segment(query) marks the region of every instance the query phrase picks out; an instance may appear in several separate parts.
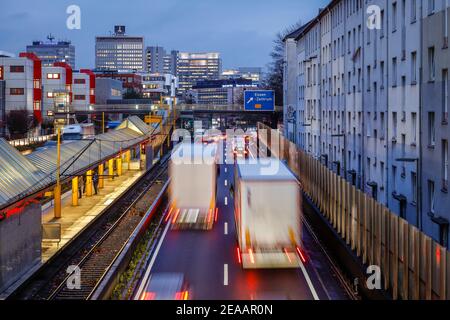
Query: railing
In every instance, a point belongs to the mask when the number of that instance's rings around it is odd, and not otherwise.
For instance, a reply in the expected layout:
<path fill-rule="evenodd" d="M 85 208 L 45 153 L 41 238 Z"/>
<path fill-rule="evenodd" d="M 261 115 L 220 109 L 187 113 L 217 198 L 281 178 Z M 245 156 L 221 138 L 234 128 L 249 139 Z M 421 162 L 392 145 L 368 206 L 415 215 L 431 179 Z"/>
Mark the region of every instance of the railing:
<path fill-rule="evenodd" d="M 15 147 L 22 146 L 27 146 L 35 143 L 39 143 L 46 142 L 52 139 L 57 135 L 54 134 L 50 134 L 52 135 L 48 135 L 32 137 L 9 141 L 9 144 Z"/>
<path fill-rule="evenodd" d="M 445 300 L 450 298 L 449 292 L 450 286 L 450 252 L 413 226 L 333 172 L 285 138 L 278 132 L 260 123 L 258 127 L 260 141 L 270 149 L 272 156 L 286 161 L 291 170 L 296 174 L 300 181 L 304 192 L 308 196 L 348 245 L 365 264 L 378 266 L 381 270 L 384 289 L 392 294 L 393 299 L 410 299 Z"/>
<path fill-rule="evenodd" d="M 157 106 L 159 108 L 169 109 L 169 105 L 149 104 L 134 104 L 131 103 L 127 104 L 121 104 L 99 105 L 95 105 L 91 111 L 101 112 L 124 111 L 148 111 L 148 112 L 157 110 Z M 245 111 L 244 106 L 240 104 L 227 105 L 207 104 L 179 104 L 174 107 L 175 110 L 182 111 L 239 111 Z M 282 112 L 282 106 L 276 106 L 274 111 Z"/>

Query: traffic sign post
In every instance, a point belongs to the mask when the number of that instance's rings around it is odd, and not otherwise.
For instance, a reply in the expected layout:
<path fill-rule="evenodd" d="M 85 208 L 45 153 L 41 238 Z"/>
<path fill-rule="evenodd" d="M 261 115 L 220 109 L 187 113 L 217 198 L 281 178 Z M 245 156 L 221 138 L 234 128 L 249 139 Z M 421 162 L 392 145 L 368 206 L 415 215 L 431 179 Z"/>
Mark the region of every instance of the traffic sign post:
<path fill-rule="evenodd" d="M 247 111 L 275 111 L 275 96 L 274 91 L 270 90 L 246 90 L 244 96 L 244 109 Z"/>

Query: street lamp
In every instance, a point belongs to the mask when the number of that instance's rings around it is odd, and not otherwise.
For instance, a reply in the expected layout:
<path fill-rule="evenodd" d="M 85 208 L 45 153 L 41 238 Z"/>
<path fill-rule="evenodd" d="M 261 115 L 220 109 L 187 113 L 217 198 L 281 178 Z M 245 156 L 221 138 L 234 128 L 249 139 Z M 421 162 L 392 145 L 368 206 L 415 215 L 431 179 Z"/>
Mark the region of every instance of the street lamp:
<path fill-rule="evenodd" d="M 417 195 L 416 216 L 416 224 L 420 231 L 422 231 L 422 213 L 421 206 L 422 208 L 421 189 L 421 172 L 419 163 L 420 159 L 418 158 L 397 158 L 396 161 L 398 162 L 411 163 L 415 163 L 416 165 L 417 179 L 416 190 L 415 190 Z"/>

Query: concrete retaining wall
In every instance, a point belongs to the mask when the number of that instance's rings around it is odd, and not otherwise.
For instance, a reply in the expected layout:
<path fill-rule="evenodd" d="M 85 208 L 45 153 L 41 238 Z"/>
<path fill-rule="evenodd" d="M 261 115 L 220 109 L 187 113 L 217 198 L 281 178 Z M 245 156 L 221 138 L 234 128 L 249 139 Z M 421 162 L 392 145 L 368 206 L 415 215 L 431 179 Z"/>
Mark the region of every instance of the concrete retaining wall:
<path fill-rule="evenodd" d="M 12 216 L 4 221 L 0 222 L 0 293 L 16 281 L 37 263 L 41 261 L 41 241 L 42 237 L 41 220 L 41 204 L 30 204 L 19 214 Z"/>

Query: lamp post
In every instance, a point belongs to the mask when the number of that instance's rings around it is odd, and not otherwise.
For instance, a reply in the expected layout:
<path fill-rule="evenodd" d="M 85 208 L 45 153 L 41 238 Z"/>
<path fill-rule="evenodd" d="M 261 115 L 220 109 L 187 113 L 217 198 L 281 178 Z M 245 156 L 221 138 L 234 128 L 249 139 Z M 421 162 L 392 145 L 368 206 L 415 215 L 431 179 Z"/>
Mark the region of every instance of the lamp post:
<path fill-rule="evenodd" d="M 419 158 L 397 158 L 396 160 L 397 162 L 412 163 L 416 163 L 417 181 L 416 190 L 413 191 L 416 192 L 417 196 L 416 213 L 416 223 L 417 227 L 421 232 L 422 230 L 422 213 L 421 206 L 422 208 L 421 189 L 422 182 L 421 179 L 420 160 Z"/>

